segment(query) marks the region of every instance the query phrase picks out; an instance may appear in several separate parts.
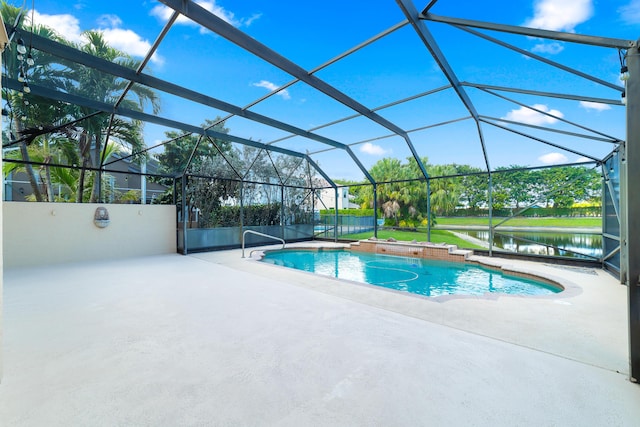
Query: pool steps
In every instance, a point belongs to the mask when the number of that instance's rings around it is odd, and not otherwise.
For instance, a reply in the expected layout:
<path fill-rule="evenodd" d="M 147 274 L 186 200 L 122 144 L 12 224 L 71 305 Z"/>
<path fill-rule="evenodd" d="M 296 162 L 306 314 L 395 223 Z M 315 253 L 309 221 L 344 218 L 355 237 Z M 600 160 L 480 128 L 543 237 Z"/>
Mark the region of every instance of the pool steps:
<path fill-rule="evenodd" d="M 291 268 L 295 268 L 295 264 L 289 261 L 282 260 L 276 259 L 263 259 L 264 262 L 270 263 L 275 265 L 287 267 Z"/>
<path fill-rule="evenodd" d="M 466 261 L 468 258 L 474 254 L 472 250 L 459 249 L 456 245 L 436 244 L 429 242 L 411 242 L 388 240 L 379 240 L 367 239 L 352 243 L 349 248 L 354 251 L 382 254 L 394 255 L 433 259 L 462 262 Z"/>

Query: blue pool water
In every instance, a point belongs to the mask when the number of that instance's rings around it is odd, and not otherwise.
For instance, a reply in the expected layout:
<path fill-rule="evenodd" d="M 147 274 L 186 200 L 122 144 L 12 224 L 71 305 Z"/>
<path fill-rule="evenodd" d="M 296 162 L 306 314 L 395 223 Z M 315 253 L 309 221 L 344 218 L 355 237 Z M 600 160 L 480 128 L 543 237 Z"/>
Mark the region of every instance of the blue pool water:
<path fill-rule="evenodd" d="M 345 250 L 284 250 L 267 252 L 262 260 L 265 262 L 329 276 L 427 296 L 434 296 L 460 294 L 467 295 L 482 295 L 486 293 L 499 293 L 523 295 L 542 295 L 560 292 L 559 288 L 538 281 L 506 275 L 501 272 L 475 265 L 417 258 L 353 252 Z"/>

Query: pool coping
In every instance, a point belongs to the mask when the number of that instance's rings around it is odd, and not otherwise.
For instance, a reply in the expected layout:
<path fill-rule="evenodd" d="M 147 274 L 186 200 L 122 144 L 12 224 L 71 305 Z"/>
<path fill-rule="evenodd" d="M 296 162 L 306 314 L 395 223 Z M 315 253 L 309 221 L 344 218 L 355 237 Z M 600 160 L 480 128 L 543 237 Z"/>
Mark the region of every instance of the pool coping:
<path fill-rule="evenodd" d="M 330 298 L 338 298 L 484 336 L 572 359 L 624 373 L 628 371 L 627 336 L 623 333 L 615 333 L 626 325 L 626 312 L 620 308 L 626 304 L 626 288 L 602 268 L 580 268 L 563 266 L 530 260 L 500 258 L 497 253 L 493 258 L 481 256 L 482 260 L 515 270 L 555 280 L 565 286 L 565 291 L 555 294 L 533 296 L 490 293 L 482 295 L 451 295 L 428 297 L 366 284 L 279 266 L 241 257 L 240 250 L 191 255 L 204 261 L 224 265 L 230 268 L 254 274 L 258 282 L 262 278 L 281 281 L 285 285 L 320 293 Z M 341 242 L 316 241 L 287 244 L 290 248 L 318 249 L 345 248 L 348 244 Z M 264 245 L 255 251 L 277 249 L 282 245 Z"/>
<path fill-rule="evenodd" d="M 600 424 L 632 425 L 638 414 L 638 387 L 627 381 L 626 289 L 606 272 L 535 263 L 530 269 L 565 276 L 582 286 L 585 292 L 573 299 L 558 301 L 509 296 L 495 300 L 468 297 L 443 304 L 424 298 L 412 298 L 370 286 L 351 286 L 320 276 L 242 259 L 240 249 L 183 255 L 176 255 L 20 269 L 7 272 L 5 377 L 0 392 L 0 416 L 10 423 L 42 425 L 53 416 L 62 423 L 90 424 L 93 419 L 121 414 L 122 422 L 159 423 L 180 416 L 182 409 L 194 407 L 201 420 L 228 419 L 230 423 L 299 425 L 348 423 L 349 415 L 380 409 L 366 424 L 371 425 L 382 419 L 392 424 L 408 411 L 407 426 L 441 415 L 442 425 L 462 409 L 458 424 L 474 419 L 489 426 L 502 423 L 539 425 L 589 423 L 595 416 L 587 408 L 607 408 L 607 412 L 598 411 Z M 299 417 L 306 414 L 318 414 L 315 419 Z M 257 405 L 245 405 L 248 395 Z M 531 261 L 508 261 L 525 265 Z M 88 276 L 97 278 L 88 285 Z"/>
<path fill-rule="evenodd" d="M 556 300 L 560 298 L 569 298 L 574 297 L 582 293 L 582 288 L 575 283 L 563 277 L 546 274 L 542 277 L 541 272 L 515 265 L 506 259 L 474 255 L 472 251 L 462 250 L 466 252 L 471 252 L 453 260 L 438 258 L 419 257 L 406 254 L 381 253 L 387 255 L 404 256 L 442 261 L 474 264 L 499 271 L 508 275 L 536 280 L 561 289 L 558 293 L 542 295 L 526 295 L 510 294 L 499 292 L 486 292 L 482 294 L 471 295 L 463 294 L 452 294 L 433 296 L 422 295 L 351 280 L 321 275 L 303 270 L 293 269 L 289 267 L 266 263 L 264 265 L 292 270 L 314 276 L 318 276 L 340 282 L 344 282 L 406 296 L 415 297 L 435 302 L 443 302 L 460 299 L 477 299 L 496 300 L 502 297 L 508 297 L 534 299 L 549 299 Z M 359 246 L 352 244 L 334 244 L 307 246 L 299 245 L 279 250 L 308 250 L 312 251 L 335 250 L 352 250 L 353 246 Z M 388 244 L 394 244 L 407 247 L 426 247 L 431 248 L 435 247 L 445 249 L 450 252 L 458 250 L 456 245 L 445 245 L 379 240 L 381 241 L 372 241 Z M 266 252 L 279 251 L 276 249 L 261 249 L 252 251 L 250 257 L 246 260 L 261 261 Z"/>

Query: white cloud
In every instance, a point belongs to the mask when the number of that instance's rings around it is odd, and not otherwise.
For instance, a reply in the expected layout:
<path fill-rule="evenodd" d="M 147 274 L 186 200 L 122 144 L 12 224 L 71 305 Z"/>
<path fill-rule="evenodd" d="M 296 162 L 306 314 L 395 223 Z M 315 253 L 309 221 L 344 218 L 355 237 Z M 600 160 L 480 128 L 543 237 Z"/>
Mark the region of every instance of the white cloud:
<path fill-rule="evenodd" d="M 109 14 L 105 14 L 105 15 L 100 16 L 97 20 L 99 26 L 102 27 L 118 27 L 122 24 L 122 20 L 116 15 Z"/>
<path fill-rule="evenodd" d="M 544 53 L 552 55 L 558 54 L 564 50 L 564 46 L 560 43 L 556 42 L 550 43 L 540 43 L 534 46 L 531 51 L 535 53 Z"/>
<path fill-rule="evenodd" d="M 580 106 L 585 109 L 588 110 L 603 111 L 612 109 L 611 108 L 611 106 L 607 104 L 593 102 L 585 101 L 580 101 Z"/>
<path fill-rule="evenodd" d="M 276 91 L 278 88 L 278 86 L 271 82 L 264 80 L 263 80 L 258 83 L 253 83 L 252 86 L 258 87 L 262 87 L 267 89 L 270 91 Z M 283 99 L 288 100 L 291 98 L 289 93 L 285 88 L 277 93 L 277 95 L 281 96 Z"/>
<path fill-rule="evenodd" d="M 592 162 L 593 160 L 586 157 L 578 157 L 580 158 L 576 159 L 574 163 Z"/>
<path fill-rule="evenodd" d="M 536 0 L 534 7 L 534 16 L 525 22 L 525 26 L 536 28 L 558 31 L 564 31 L 573 32 L 577 25 L 588 20 L 593 14 L 593 7 L 592 0 Z"/>
<path fill-rule="evenodd" d="M 618 9 L 618 13 L 620 14 L 622 20 L 628 24 L 633 25 L 637 25 L 640 21 L 640 0 L 632 0 L 629 4 L 623 6 Z"/>
<path fill-rule="evenodd" d="M 242 21 L 244 26 L 248 27 L 249 26 L 256 20 L 260 18 L 263 15 L 260 13 L 254 13 L 253 15 L 248 18 L 247 18 Z"/>
<path fill-rule="evenodd" d="M 147 40 L 143 40 L 140 36 L 131 30 L 117 28 L 100 29 L 103 34 L 105 39 L 110 46 L 127 53 L 135 57 L 145 57 L 151 48 L 151 44 Z M 150 60 L 159 65 L 164 64 L 164 59 L 155 53 Z"/>
<path fill-rule="evenodd" d="M 99 28 L 93 30 L 102 32 L 109 45 L 117 49 L 127 53 L 135 57 L 143 57 L 147 54 L 151 47 L 150 43 L 132 30 L 117 28 L 122 25 L 122 21 L 117 15 L 103 15 L 97 19 Z M 36 9 L 33 13 L 33 19 L 36 25 L 43 25 L 52 29 L 69 41 L 76 43 L 82 43 L 87 41 L 83 37 L 79 21 L 75 16 L 67 14 L 55 15 L 40 14 Z M 155 54 L 152 58 L 152 62 L 160 65 L 165 61 L 159 55 Z M 30 12 L 28 15 L 30 21 Z"/>
<path fill-rule="evenodd" d="M 558 121 L 556 118 L 548 116 L 528 108 L 524 107 L 519 107 L 521 108 L 509 112 L 504 118 L 505 119 L 532 125 L 552 124 Z M 557 117 L 562 118 L 564 115 L 560 111 L 552 109 L 545 105 L 541 104 L 533 104 L 531 107 L 537 110 L 542 111 Z"/>
<path fill-rule="evenodd" d="M 248 18 L 241 19 L 237 19 L 234 13 L 216 4 L 216 1 L 197 0 L 195 3 L 217 16 L 226 22 L 236 27 L 246 26 L 247 27 L 251 25 L 256 19 L 260 18 L 261 14 L 255 14 Z M 151 11 L 151 15 L 157 17 L 163 21 L 167 21 L 173 14 L 174 10 L 164 5 L 156 5 Z M 176 23 L 181 24 L 194 26 L 198 26 L 200 25 L 181 15 L 176 21 Z M 206 32 L 206 29 L 202 28 L 200 32 Z"/>
<path fill-rule="evenodd" d="M 557 152 L 553 152 L 541 156 L 537 159 L 544 164 L 548 165 L 557 164 L 567 163 L 568 159 L 565 155 Z"/>
<path fill-rule="evenodd" d="M 34 10 L 33 13 L 33 20 L 36 25 L 44 25 L 54 30 L 58 34 L 65 37 L 69 41 L 77 43 L 82 42 L 81 30 L 80 29 L 79 20 L 72 15 L 67 14 L 53 15 L 41 14 Z M 31 13 L 29 13 L 27 18 L 28 24 L 26 25 L 31 25 Z"/>
<path fill-rule="evenodd" d="M 375 156 L 382 156 L 386 154 L 387 154 L 387 150 L 383 149 L 381 146 L 373 144 L 369 142 L 366 142 L 360 146 L 360 151 L 367 154 Z"/>

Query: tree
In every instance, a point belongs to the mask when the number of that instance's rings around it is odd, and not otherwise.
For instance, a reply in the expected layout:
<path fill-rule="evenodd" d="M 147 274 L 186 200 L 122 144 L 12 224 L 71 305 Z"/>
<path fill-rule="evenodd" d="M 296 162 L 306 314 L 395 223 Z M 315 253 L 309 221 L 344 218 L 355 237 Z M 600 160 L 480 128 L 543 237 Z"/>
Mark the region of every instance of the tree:
<path fill-rule="evenodd" d="M 431 192 L 430 196 L 431 204 L 431 208 L 437 216 L 452 214 L 459 202 L 461 193 L 460 188 L 454 178 L 435 178 L 430 180 L 430 186 Z M 453 165 L 434 165 L 429 167 L 428 171 L 431 177 L 456 175 L 456 170 Z"/>
<path fill-rule="evenodd" d="M 194 134 L 185 134 L 180 131 L 169 131 L 164 133 L 169 142 L 164 145 L 164 152 L 156 155 L 162 173 L 179 176 L 186 172 L 187 163 L 191 157 L 191 164 L 190 166 L 192 170 L 199 170 L 205 160 L 217 156 L 219 153 L 212 142 L 206 137 Z M 224 122 L 219 123 L 219 117 L 214 120 L 207 119 L 201 126 L 206 129 L 210 128 L 217 132 L 226 134 L 230 131 L 225 126 Z M 222 152 L 228 152 L 231 144 L 219 139 L 212 139 Z M 197 151 L 193 154 L 194 148 L 198 145 Z"/>
<path fill-rule="evenodd" d="M 537 184 L 535 172 L 530 170 L 525 170 L 526 166 L 516 165 L 512 165 L 508 167 L 499 167 L 495 169 L 502 172 L 493 174 L 494 194 L 494 207 L 501 208 L 508 206 L 518 209 L 523 206 L 529 205 L 535 201 L 535 196 Z"/>
<path fill-rule="evenodd" d="M 488 204 L 488 174 L 478 174 L 483 171 L 480 168 L 467 165 L 454 165 L 457 174 L 463 175 L 460 179 L 460 185 L 459 189 L 460 193 L 460 202 L 469 209 L 474 210 L 478 209 L 480 206 Z"/>
<path fill-rule="evenodd" d="M 120 106 L 128 109 L 142 111 L 146 105 L 150 105 L 154 114 L 158 114 L 160 106 L 158 95 L 148 87 L 140 85 L 131 86 L 122 100 L 120 98 L 129 85 L 129 81 L 68 61 L 63 88 L 69 93 L 113 105 L 120 99 Z M 86 118 L 81 124 L 82 130 L 78 139 L 78 153 L 82 163 L 76 199 L 81 202 L 85 181 L 87 167 L 99 168 L 103 162 L 102 154 L 107 132 L 111 138 L 129 144 L 133 153 L 141 151 L 144 146 L 142 135 L 143 122 L 136 120 L 129 120 L 119 117 L 111 118 L 107 115 L 97 115 Z M 102 33 L 98 31 L 88 31 L 82 34 L 86 42 L 75 44 L 76 48 L 83 52 L 134 70 L 139 66 L 139 62 L 128 55 L 108 45 Z M 86 107 L 74 106 L 69 113 L 72 118 L 77 119 L 89 116 L 93 111 Z M 94 180 L 90 200 L 96 202 L 98 194 L 98 180 Z"/>
<path fill-rule="evenodd" d="M 36 201 L 53 200 L 52 182 L 54 175 L 48 166 L 56 154 L 58 162 L 81 166 L 74 201 L 83 202 L 86 177 L 86 169 L 90 167 L 99 168 L 103 162 L 103 150 L 108 128 L 111 139 L 130 145 L 133 153 L 143 148 L 142 122 L 115 117 L 111 120 L 108 114 L 96 114 L 89 109 L 26 94 L 3 90 L 3 96 L 10 108 L 13 128 L 20 137 L 27 134 L 28 138 L 21 138 L 19 145 L 21 157 L 25 162 L 24 168 L 32 188 Z M 17 78 L 24 74 L 29 82 L 43 86 L 58 88 L 69 93 L 114 105 L 128 86 L 129 82 L 75 63 L 33 50 L 31 54 L 36 64 L 26 69 L 25 61 L 19 61 L 14 51 L 10 53 L 3 65 L 8 76 Z M 32 26 L 31 30 L 40 36 L 71 45 L 84 52 L 108 61 L 135 69 L 139 63 L 124 53 L 107 45 L 101 32 L 91 31 L 84 33 L 85 42 L 74 45 L 66 41 L 53 30 L 43 26 Z M 141 85 L 133 85 L 119 105 L 130 109 L 141 110 L 148 104 L 152 106 L 154 114 L 158 112 L 159 106 L 158 98 L 154 91 Z M 2 2 L 2 11 L 5 22 L 15 22 L 21 11 Z M 66 123 L 84 118 L 74 126 L 74 132 L 59 132 L 49 135 L 48 129 L 58 129 Z M 36 172 L 30 162 L 36 158 L 46 164 L 41 168 L 40 179 L 45 184 L 43 189 L 39 188 Z M 93 180 L 90 201 L 97 201 L 98 180 Z"/>
<path fill-rule="evenodd" d="M 381 159 L 371 167 L 370 173 L 377 183 L 377 204 L 382 210 L 384 216 L 388 219 L 393 219 L 394 224 L 398 225 L 401 220 L 411 223 L 419 223 L 426 217 L 427 205 L 426 184 L 422 173 L 413 157 L 408 157 L 406 163 L 402 163 L 399 159 L 389 158 Z M 367 185 L 361 191 L 364 206 L 373 206 L 373 188 Z M 427 159 L 423 158 L 422 162 L 426 165 Z"/>
<path fill-rule="evenodd" d="M 385 218 L 393 219 L 396 226 L 399 224 L 399 213 L 402 205 L 406 202 L 406 195 L 400 182 L 396 182 L 404 179 L 405 177 L 403 165 L 399 159 L 391 158 L 383 158 L 374 164 L 371 168 L 369 172 L 376 182 L 383 182 L 377 186 L 377 204 L 382 208 Z"/>
<path fill-rule="evenodd" d="M 600 192 L 600 176 L 597 171 L 583 166 L 578 167 L 564 166 L 566 167 L 544 169 L 539 172 L 539 180 L 545 184 L 545 190 L 544 195 L 547 203 L 558 208 L 566 208 L 570 207 L 577 201 L 581 201 L 590 199 Z"/>
<path fill-rule="evenodd" d="M 38 183 L 38 177 L 31 163 L 33 154 L 41 162 L 47 163 L 51 159 L 48 140 L 35 135 L 36 131 L 45 127 L 52 127 L 59 123 L 63 114 L 65 104 L 35 96 L 29 93 L 13 91 L 3 88 L 2 95 L 5 100 L 10 122 L 9 141 L 18 138 L 19 158 L 26 163 L 12 169 L 15 171 L 25 171 L 36 201 L 53 200 L 53 195 L 50 188 L 44 194 Z M 54 86 L 60 83 L 62 77 L 59 68 L 55 66 L 56 61 L 52 56 L 36 50 L 29 50 L 28 54 L 34 62 L 33 66 L 29 65 L 24 56 L 15 50 L 7 49 L 3 58 L 3 73 L 10 78 L 16 79 L 47 86 Z M 24 28 L 24 11 L 3 1 L 0 8 L 4 22 L 13 23 L 21 17 L 17 24 L 17 28 Z M 62 40 L 54 31 L 44 26 L 33 26 L 29 29 L 39 36 L 58 41 Z M 44 150 L 39 149 L 41 141 L 44 141 Z M 49 178 L 49 171 L 45 166 L 45 175 Z M 45 181 L 45 185 L 50 185 L 50 179 Z M 19 59 L 20 54 L 23 58 Z"/>
<path fill-rule="evenodd" d="M 161 173 L 177 176 L 185 174 L 195 175 L 190 178 L 188 183 L 187 204 L 190 211 L 200 210 L 199 220 L 202 227 L 209 227 L 216 223 L 215 214 L 219 209 L 223 201 L 236 196 L 239 187 L 238 178 L 220 153 L 221 151 L 228 160 L 236 155 L 232 152 L 230 143 L 220 139 L 210 139 L 206 136 L 194 134 L 185 134 L 179 131 L 169 131 L 164 134 L 169 141 L 164 146 L 164 152 L 156 155 Z M 206 129 L 210 128 L 221 133 L 228 133 L 228 129 L 224 127 L 224 122 L 219 123 L 219 117 L 214 120 L 206 120 L 201 126 Z M 232 182 L 226 178 L 232 178 L 237 180 Z"/>

